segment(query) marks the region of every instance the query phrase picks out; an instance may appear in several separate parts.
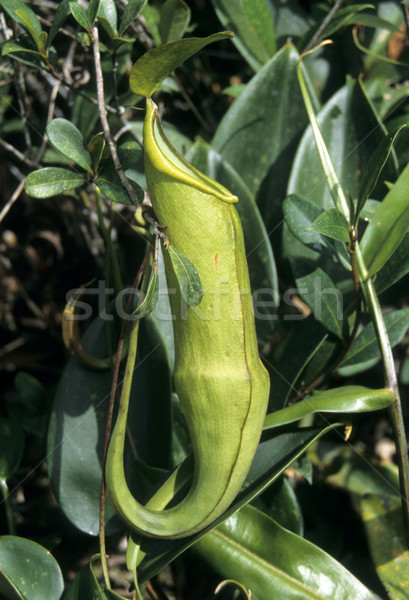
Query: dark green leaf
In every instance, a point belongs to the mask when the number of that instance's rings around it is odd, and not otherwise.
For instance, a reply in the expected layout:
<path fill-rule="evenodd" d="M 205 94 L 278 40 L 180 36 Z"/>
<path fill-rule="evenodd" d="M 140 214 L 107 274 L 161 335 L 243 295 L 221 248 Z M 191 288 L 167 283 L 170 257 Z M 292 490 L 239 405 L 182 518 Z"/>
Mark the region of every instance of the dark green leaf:
<path fill-rule="evenodd" d="M 125 171 L 130 168 L 135 167 L 136 163 L 142 158 L 142 149 L 140 145 L 135 141 L 128 141 L 119 145 L 117 149 L 120 162 L 122 167 Z"/>
<path fill-rule="evenodd" d="M 130 77 L 130 87 L 135 94 L 149 98 L 156 90 L 165 78 L 178 67 L 178 66 L 200 50 L 209 44 L 232 36 L 231 32 L 220 32 L 204 38 L 187 38 L 173 42 L 151 49 L 142 56 L 133 66 Z"/>
<path fill-rule="evenodd" d="M 61 572 L 57 563 L 48 550 L 30 540 L 15 536 L 4 535 L 0 537 L 0 573 L 2 577 L 0 581 L 0 594 L 2 598 L 18 598 L 22 600 L 59 600 L 63 591 L 64 584 Z"/>
<path fill-rule="evenodd" d="M 45 32 L 40 31 L 39 34 L 35 25 L 40 22 L 35 15 L 35 19 L 31 18 L 26 12 L 26 9 L 22 10 L 18 9 L 15 11 L 15 15 L 19 17 L 24 26 L 27 31 L 31 36 L 39 51 L 43 48 L 42 47 L 40 36 Z"/>
<path fill-rule="evenodd" d="M 341 291 L 337 289 L 330 277 L 319 267 L 313 264 L 298 258 L 290 257 L 290 261 L 297 287 L 297 290 L 300 295 L 310 307 L 316 319 L 322 323 L 330 332 L 335 334 L 339 339 L 344 339 L 345 335 L 343 313 L 343 299 Z"/>
<path fill-rule="evenodd" d="M 133 204 L 126 190 L 124 189 L 117 173 L 113 167 L 106 167 L 100 171 L 100 175 L 96 178 L 95 183 L 103 194 L 113 202 L 129 205 Z M 140 201 L 142 201 L 144 194 L 143 189 L 136 183 L 132 181 L 131 183 Z"/>
<path fill-rule="evenodd" d="M 368 412 L 385 408 L 396 400 L 393 394 L 387 389 L 374 390 L 361 386 L 346 386 L 322 392 L 317 392 L 295 404 L 274 412 L 267 415 L 264 425 L 264 429 L 268 429 L 292 423 L 299 420 L 308 415 L 319 413 L 353 413 Z"/>
<path fill-rule="evenodd" d="M 166 0 L 161 8 L 160 15 L 159 30 L 162 42 L 164 44 L 178 40 L 182 38 L 189 24 L 191 16 L 191 12 L 189 7 L 184 0 Z"/>
<path fill-rule="evenodd" d="M 71 13 L 77 22 L 88 32 L 90 31 L 92 25 L 88 17 L 87 11 L 80 5 L 76 2 L 70 2 L 69 5 Z"/>
<path fill-rule="evenodd" d="M 381 356 L 378 343 L 373 324 L 369 323 L 362 330 L 357 337 L 353 346 L 341 364 L 342 367 L 353 365 L 373 359 L 380 359 Z M 389 312 L 384 315 L 385 324 L 387 329 L 390 342 L 393 347 L 397 345 L 402 339 L 409 327 L 409 308 Z"/>
<path fill-rule="evenodd" d="M 273 20 L 268 4 L 265 0 L 212 0 L 216 13 L 224 27 L 233 31 L 235 35 L 233 42 L 244 58 L 252 67 L 256 71 L 272 57 L 276 51 L 275 34 Z"/>
<path fill-rule="evenodd" d="M 28 175 L 25 182 L 25 189 L 28 195 L 37 198 L 45 198 L 64 193 L 69 190 L 78 188 L 85 183 L 84 177 L 79 174 L 73 172 L 66 169 L 55 167 L 47 167 L 33 172 Z"/>
<path fill-rule="evenodd" d="M 395 139 L 404 126 L 402 126 L 390 133 L 389 133 L 385 139 L 380 143 L 371 156 L 365 168 L 360 185 L 356 211 L 356 222 L 360 215 L 362 209 L 372 191 L 375 187 L 392 149 Z"/>
<path fill-rule="evenodd" d="M 53 18 L 50 30 L 48 35 L 46 47 L 51 47 L 52 42 L 69 15 L 71 11 L 69 6 L 70 0 L 62 0 L 59 4 Z"/>
<path fill-rule="evenodd" d="M 173 246 L 169 245 L 168 250 L 169 256 L 171 260 L 174 272 L 179 283 L 181 294 L 188 306 L 196 306 L 201 302 L 203 295 L 203 291 L 201 281 L 198 272 L 190 260 Z"/>
<path fill-rule="evenodd" d="M 22 45 L 22 43 L 17 43 L 12 39 L 5 42 L 2 47 L 2 55 L 7 56 L 35 68 L 42 68 L 44 65 L 43 57 L 41 55 L 37 50 L 33 50 L 31 46 Z"/>
<path fill-rule="evenodd" d="M 12 18 L 29 32 L 35 42 L 37 40 L 42 30 L 40 22 L 37 16 L 32 9 L 27 6 L 22 0 L 1 0 L 0 4 L 10 16 Z"/>
<path fill-rule="evenodd" d="M 368 272 L 368 276 L 372 276 L 382 268 L 399 246 L 408 230 L 409 226 L 409 164 L 408 164 L 392 188 L 384 198 L 364 233 L 361 244 L 362 256 Z"/>
<path fill-rule="evenodd" d="M 91 172 L 91 158 L 89 153 L 84 144 L 83 138 L 80 132 L 74 124 L 63 118 L 55 118 L 48 124 L 46 129 L 49 140 L 56 150 L 88 172 Z"/>
<path fill-rule="evenodd" d="M 379 293 L 387 289 L 403 277 L 409 273 L 409 235 L 406 235 L 401 243 L 391 257 L 376 275 L 375 283 L 377 292 Z"/>
<path fill-rule="evenodd" d="M 99 167 L 100 162 L 106 145 L 105 138 L 103 133 L 98 133 L 91 139 L 87 146 L 89 152 L 91 157 L 91 168 L 93 173 L 96 173 Z"/>
<path fill-rule="evenodd" d="M 149 282 L 147 291 L 145 296 L 132 313 L 133 316 L 138 316 L 138 318 L 144 318 L 148 316 L 155 308 L 157 303 L 158 298 L 159 286 L 159 278 L 157 274 L 153 274 Z"/>
<path fill-rule="evenodd" d="M 20 426 L 15 422 L 7 418 L 0 418 L 0 479 L 6 480 L 15 472 L 19 465 L 23 454 L 24 446 L 24 435 Z"/>
<path fill-rule="evenodd" d="M 342 242 L 349 242 L 350 240 L 348 223 L 345 217 L 338 209 L 332 208 L 320 213 L 313 223 L 307 227 L 307 231 L 312 231 Z"/>
<path fill-rule="evenodd" d="M 100 3 L 102 4 L 103 0 L 89 0 L 88 4 L 87 13 L 88 20 L 91 25 L 93 25 L 95 21 L 98 11 L 99 11 Z"/>
<path fill-rule="evenodd" d="M 119 36 L 122 36 L 131 23 L 134 21 L 142 10 L 147 1 L 148 0 L 129 0 L 125 7 L 124 11 L 121 18 L 118 32 Z"/>
<path fill-rule="evenodd" d="M 297 598 L 316 600 L 375 600 L 370 591 L 339 563 L 317 546 L 282 527 L 264 513 L 251 506 L 246 506 L 196 543 L 193 549 L 223 577 L 237 579 L 261 599 L 278 597 L 282 600 L 293 600 Z M 325 572 L 325 585 L 322 581 Z"/>

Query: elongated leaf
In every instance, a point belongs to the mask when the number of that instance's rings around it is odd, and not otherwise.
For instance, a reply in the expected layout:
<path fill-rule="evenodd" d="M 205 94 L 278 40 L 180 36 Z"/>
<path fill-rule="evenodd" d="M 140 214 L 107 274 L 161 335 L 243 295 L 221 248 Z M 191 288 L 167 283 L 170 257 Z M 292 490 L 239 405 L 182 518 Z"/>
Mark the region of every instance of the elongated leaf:
<path fill-rule="evenodd" d="M 7 480 L 19 466 L 23 454 L 24 446 L 24 435 L 20 426 L 15 422 L 7 418 L 0 418 L 0 479 Z"/>
<path fill-rule="evenodd" d="M 57 563 L 48 550 L 30 540 L 15 536 L 4 535 L 0 537 L 0 594 L 2 598 L 7 598 L 26 600 L 59 600 L 63 591 L 64 584 L 61 572 Z"/>
<path fill-rule="evenodd" d="M 325 600 L 375 600 L 371 592 L 340 564 L 322 550 L 310 542 L 283 528 L 264 513 L 251 506 L 246 506 L 196 543 L 193 549 L 223 577 L 237 579 L 261 599 L 276 598 L 283 600 Z"/>
<path fill-rule="evenodd" d="M 38 38 L 42 30 L 40 22 L 35 12 L 21 0 L 1 0 L 1 5 L 12 18 L 23 27 L 29 30 L 30 34 L 34 33 L 33 37 L 34 41 Z"/>
<path fill-rule="evenodd" d="M 158 298 L 159 286 L 159 278 L 157 274 L 154 274 L 151 278 L 149 282 L 147 291 L 145 296 L 141 303 L 135 309 L 132 314 L 141 318 L 148 316 L 155 308 L 157 303 Z"/>
<path fill-rule="evenodd" d="M 64 600 L 124 600 L 122 596 L 108 589 L 102 590 L 95 575 L 92 565 L 95 560 L 91 559 L 91 562 L 82 567 L 69 587 L 68 591 L 64 596 Z"/>
<path fill-rule="evenodd" d="M 334 209 L 328 209 L 322 213 L 319 214 L 312 224 L 307 227 L 307 231 L 312 231 L 342 242 L 349 242 L 350 240 L 348 222 L 342 213 L 338 209 L 332 208 Z"/>
<path fill-rule="evenodd" d="M 28 45 L 23 45 L 22 43 L 18 43 L 11 39 L 5 42 L 2 47 L 2 56 L 7 56 L 35 68 L 40 68 L 44 66 L 43 58 L 40 53 L 28 44 L 28 37 L 24 41 Z"/>
<path fill-rule="evenodd" d="M 90 31 L 92 24 L 89 19 L 87 12 L 83 7 L 76 2 L 70 2 L 69 5 L 71 13 L 77 22 L 88 32 Z"/>
<path fill-rule="evenodd" d="M 45 198 L 64 193 L 69 190 L 78 188 L 85 183 L 84 177 L 79 174 L 73 172 L 66 169 L 55 167 L 47 167 L 30 173 L 27 177 L 25 184 L 25 189 L 28 195 L 37 198 Z"/>
<path fill-rule="evenodd" d="M 96 178 L 95 183 L 103 194 L 113 202 L 119 203 L 127 205 L 132 205 L 132 201 L 129 196 L 126 190 L 124 189 L 117 173 L 112 166 L 107 168 L 101 169 L 100 175 Z M 131 183 L 138 197 L 139 201 L 142 201 L 144 194 L 143 189 L 136 183 L 132 181 Z"/>
<path fill-rule="evenodd" d="M 39 35 L 37 32 L 36 23 L 38 23 L 37 16 L 34 20 L 25 12 L 27 11 L 18 9 L 14 12 L 16 16 L 20 17 L 22 23 L 24 24 L 25 28 L 31 36 L 39 51 L 42 49 L 41 38 L 42 34 L 45 34 L 45 32 L 40 31 Z"/>
<path fill-rule="evenodd" d="M 98 20 L 107 32 L 112 39 L 118 35 L 117 28 L 117 11 L 116 6 L 114 0 L 101 0 L 100 3 L 97 14 Z"/>
<path fill-rule="evenodd" d="M 161 9 L 160 15 L 159 30 L 162 42 L 165 44 L 182 38 L 189 24 L 191 16 L 191 12 L 189 7 L 184 0 L 166 0 Z"/>
<path fill-rule="evenodd" d="M 166 44 L 150 50 L 143 55 L 133 66 L 130 77 L 130 86 L 133 92 L 136 94 L 150 98 L 166 77 L 178 67 L 178 66 L 200 50 L 209 44 L 227 38 L 232 37 L 233 33 L 225 31 L 203 38 L 187 38 Z"/>
<path fill-rule="evenodd" d="M 147 1 L 148 0 L 129 0 L 129 2 L 127 3 L 121 18 L 118 33 L 120 37 L 121 37 L 132 22 L 136 19 L 138 15 L 142 10 Z"/>
<path fill-rule="evenodd" d="M 188 306 L 196 306 L 201 302 L 203 295 L 202 285 L 197 270 L 189 259 L 170 244 L 168 250 L 170 256 L 175 274 L 179 283 L 181 294 Z"/>
<path fill-rule="evenodd" d="M 272 57 L 276 51 L 275 34 L 272 16 L 266 0 L 211 0 L 217 15 L 224 27 L 233 31 L 235 35 L 233 42 L 244 58 L 252 67 L 256 71 Z"/>
<path fill-rule="evenodd" d="M 405 126 L 401 126 L 393 132 L 389 133 L 385 139 L 380 143 L 371 156 L 365 169 L 362 178 L 359 191 L 356 212 L 356 221 L 358 219 L 362 209 L 372 191 L 376 185 L 389 156 L 396 138 L 399 133 Z"/>
<path fill-rule="evenodd" d="M 374 390 L 361 386 L 346 386 L 323 392 L 317 392 L 295 404 L 274 412 L 267 415 L 264 425 L 264 429 L 268 429 L 280 426 L 294 422 L 308 415 L 321 412 L 326 413 L 353 413 L 368 412 L 385 408 L 396 400 L 393 394 L 387 389 Z"/>
<path fill-rule="evenodd" d="M 46 130 L 50 142 L 54 147 L 58 151 L 66 157 L 74 162 L 85 170 L 91 172 L 91 158 L 89 153 L 84 144 L 83 138 L 80 132 L 74 124 L 67 120 L 62 118 L 56 118 L 49 123 Z"/>
<path fill-rule="evenodd" d="M 374 215 L 366 230 L 362 239 L 361 246 L 363 258 L 370 277 L 380 270 L 394 253 L 402 241 L 409 228 L 409 164 L 408 164 L 392 188 L 381 203 Z"/>
<path fill-rule="evenodd" d="M 47 42 L 46 46 L 50 47 L 55 37 L 69 15 L 71 11 L 69 6 L 70 0 L 62 0 L 59 4 L 52 21 L 51 27 L 48 34 Z"/>
<path fill-rule="evenodd" d="M 89 0 L 88 4 L 87 13 L 88 21 L 93 25 L 97 14 L 99 9 L 100 4 L 102 4 L 103 0 Z"/>
<path fill-rule="evenodd" d="M 397 249 L 381 270 L 377 273 L 375 283 L 377 292 L 379 293 L 387 289 L 399 280 L 409 272 L 409 235 L 406 235 Z"/>
<path fill-rule="evenodd" d="M 290 260 L 296 283 L 298 292 L 305 301 L 310 307 L 316 319 L 322 323 L 329 331 L 335 334 L 338 338 L 343 339 L 345 335 L 343 313 L 343 302 L 342 293 L 336 287 L 332 280 L 321 268 L 316 266 L 312 263 L 296 258 Z"/>
<path fill-rule="evenodd" d="M 404 535 L 405 527 L 403 521 L 399 497 L 368 495 L 360 499 L 359 507 L 365 528 L 370 550 L 375 567 L 380 578 L 388 593 L 388 597 L 392 600 L 402 600 L 409 596 L 409 581 L 407 575 L 409 567 L 409 553 Z"/>
<path fill-rule="evenodd" d="M 371 323 L 364 327 L 358 336 L 353 346 L 341 364 L 342 367 L 352 365 L 374 359 L 380 359 L 380 352 L 378 343 L 373 324 Z M 402 339 L 406 332 L 409 326 L 409 308 L 405 309 L 389 312 L 384 315 L 385 324 L 387 329 L 390 342 L 393 347 L 397 345 Z"/>
<path fill-rule="evenodd" d="M 285 186 L 293 158 L 293 150 L 292 145 L 308 123 L 299 88 L 296 71 L 299 55 L 292 43 L 287 43 L 260 70 L 251 80 L 237 100 L 231 106 L 220 123 L 211 144 L 222 156 L 241 176 L 255 196 L 267 174 L 271 180 L 271 188 L 275 190 L 265 199 L 266 205 L 261 207 L 262 216 L 271 214 L 271 198 L 277 198 L 277 188 L 282 191 Z"/>

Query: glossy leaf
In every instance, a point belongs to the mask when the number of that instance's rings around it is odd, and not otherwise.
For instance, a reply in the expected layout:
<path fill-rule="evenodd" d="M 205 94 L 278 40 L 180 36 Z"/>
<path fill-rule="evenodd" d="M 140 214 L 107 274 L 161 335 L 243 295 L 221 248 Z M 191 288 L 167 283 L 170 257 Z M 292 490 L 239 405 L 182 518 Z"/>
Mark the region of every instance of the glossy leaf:
<path fill-rule="evenodd" d="M 169 244 L 168 251 L 172 264 L 172 265 L 180 287 L 181 294 L 188 306 L 196 306 L 201 302 L 203 295 L 203 290 L 199 275 L 196 269 L 190 260 L 173 246 Z"/>
<path fill-rule="evenodd" d="M 35 68 L 41 68 L 44 66 L 43 59 L 41 55 L 38 51 L 33 49 L 30 44 L 25 45 L 15 42 L 12 38 L 2 45 L 2 56 L 7 56 Z M 27 42 L 27 39 L 23 41 Z"/>
<path fill-rule="evenodd" d="M 293 157 L 292 145 L 303 130 L 308 121 L 302 101 L 296 74 L 296 69 L 299 57 L 298 53 L 291 43 L 287 43 L 260 70 L 247 85 L 245 89 L 229 109 L 220 123 L 211 144 L 222 156 L 241 176 L 253 194 L 257 194 L 260 186 L 267 174 L 275 175 L 274 182 L 282 188 L 288 174 Z M 262 211 L 271 212 L 271 206 L 262 206 Z M 291 147 L 291 158 L 287 155 Z"/>
<path fill-rule="evenodd" d="M 87 146 L 87 150 L 89 151 L 91 159 L 91 168 L 93 173 L 97 172 L 100 162 L 102 158 L 106 143 L 103 133 L 98 133 L 91 139 Z"/>
<path fill-rule="evenodd" d="M 88 16 L 87 12 L 82 6 L 76 2 L 70 2 L 69 4 L 71 13 L 77 22 L 88 32 L 90 31 L 92 24 Z"/>
<path fill-rule="evenodd" d="M 217 16 L 224 27 L 233 31 L 235 35 L 233 42 L 244 58 L 251 66 L 256 71 L 274 55 L 276 50 L 274 26 L 268 3 L 264 0 L 212 0 Z"/>
<path fill-rule="evenodd" d="M 1 0 L 1 6 L 10 16 L 12 18 L 24 28 L 28 30 L 32 36 L 34 41 L 36 41 L 42 31 L 40 22 L 34 11 L 21 0 Z"/>
<path fill-rule="evenodd" d="M 4 418 L 0 418 L 0 480 L 6 480 L 17 470 L 22 458 L 24 447 L 24 435 L 20 426 L 11 419 L 2 417 Z"/>
<path fill-rule="evenodd" d="M 409 235 L 406 235 L 401 243 L 391 257 L 376 275 L 375 283 L 376 289 L 378 293 L 384 291 L 397 282 L 403 277 L 409 273 Z"/>
<path fill-rule="evenodd" d="M 189 7 L 184 0 L 166 0 L 161 8 L 160 15 L 159 30 L 162 42 L 164 44 L 178 40 L 182 38 L 189 24 L 191 16 L 191 12 Z"/>
<path fill-rule="evenodd" d="M 364 524 L 369 545 L 369 549 L 377 572 L 391 600 L 402 600 L 409 596 L 409 581 L 407 575 L 409 567 L 409 552 L 404 534 L 405 529 L 402 517 L 401 503 L 399 497 L 368 495 L 360 499 L 359 507 Z"/>
<path fill-rule="evenodd" d="M 393 394 L 387 389 L 374 390 L 361 386 L 346 386 L 322 392 L 315 392 L 310 396 L 297 403 L 274 412 L 267 414 L 264 426 L 264 430 L 292 423 L 301 419 L 306 416 L 317 413 L 352 413 L 369 412 L 385 408 L 396 400 Z"/>
<path fill-rule="evenodd" d="M 66 191 L 80 187 L 85 183 L 84 177 L 80 174 L 58 167 L 46 167 L 28 174 L 25 183 L 25 189 L 28 195 L 37 198 L 45 198 L 65 193 Z"/>
<path fill-rule="evenodd" d="M 55 118 L 47 126 L 46 131 L 50 142 L 54 147 L 58 151 L 66 157 L 87 171 L 91 171 L 91 158 L 89 153 L 84 144 L 83 138 L 80 132 L 74 124 L 67 120 L 62 118 Z"/>
<path fill-rule="evenodd" d="M 54 14 L 53 19 L 48 35 L 46 46 L 50 47 L 53 41 L 59 30 L 62 26 L 70 14 L 70 5 L 69 7 L 70 0 L 62 0 L 59 4 L 57 9 Z"/>
<path fill-rule="evenodd" d="M 392 188 L 384 198 L 374 215 L 372 220 L 365 231 L 361 244 L 362 256 L 368 272 L 368 276 L 372 276 L 380 270 L 391 257 L 402 241 L 409 228 L 409 164 L 408 164 Z"/>
<path fill-rule="evenodd" d="M 87 11 L 87 15 L 89 22 L 93 25 L 95 21 L 96 16 L 99 10 L 100 4 L 103 4 L 104 0 L 89 0 L 88 5 Z"/>
<path fill-rule="evenodd" d="M 306 599 L 347 600 L 374 600 L 374 596 L 356 578 L 329 555 L 310 542 L 283 528 L 264 513 L 251 506 L 246 506 L 196 543 L 194 550 L 222 576 L 238 580 L 260 598 L 279 598 L 283 600 Z"/>
<path fill-rule="evenodd" d="M 132 69 L 130 77 L 130 87 L 135 94 L 150 98 L 166 77 L 190 57 L 209 44 L 232 36 L 231 32 L 220 32 L 204 38 L 187 38 L 166 44 L 149 50 L 135 63 Z"/>
<path fill-rule="evenodd" d="M 126 5 L 120 21 L 118 32 L 119 36 L 121 37 L 129 26 L 137 17 L 142 10 L 147 1 L 148 0 L 130 0 Z"/>
<path fill-rule="evenodd" d="M 117 11 L 116 6 L 114 0 L 101 0 L 99 5 L 97 14 L 98 20 L 107 32 L 111 38 L 117 36 Z"/>
<path fill-rule="evenodd" d="M 139 316 L 140 318 L 144 318 L 150 314 L 155 308 L 157 303 L 158 298 L 159 286 L 159 278 L 157 274 L 152 276 L 149 282 L 146 294 L 141 302 L 132 313 L 135 316 Z"/>
<path fill-rule="evenodd" d="M 72 357 L 65 368 L 57 390 L 51 415 L 48 436 L 48 467 L 52 488 L 65 515 L 79 530 L 97 536 L 101 477 L 101 465 L 108 400 L 111 388 L 112 376 L 109 370 L 97 372 L 83 367 Z M 167 358 L 160 333 L 152 318 L 141 320 L 137 368 L 134 375 L 129 422 L 129 427 L 140 458 L 155 467 L 167 467 L 170 454 L 170 376 Z M 108 356 L 106 322 L 98 318 L 86 332 L 82 340 L 85 350 L 93 356 L 102 357 Z M 111 505 L 107 502 L 106 511 L 107 530 L 109 534 L 121 527 L 119 519 L 115 517 Z M 134 456 L 129 447 L 124 454 L 127 473 L 133 474 Z M 153 428 L 157 434 L 154 438 L 151 434 Z"/>
<path fill-rule="evenodd" d="M 403 126 L 388 134 L 386 138 L 380 143 L 371 156 L 367 165 L 364 170 L 359 190 L 356 212 L 356 221 L 360 214 L 363 207 L 377 183 L 393 147 L 393 144 L 397 136 L 404 126 Z"/>
<path fill-rule="evenodd" d="M 341 364 L 342 367 L 353 365 L 373 359 L 380 359 L 381 356 L 378 343 L 373 324 L 369 323 L 362 330 L 357 337 L 351 350 L 350 350 Z M 388 312 L 384 314 L 384 319 L 387 330 L 390 343 L 392 347 L 396 346 L 402 339 L 409 327 L 409 308 Z"/>
<path fill-rule="evenodd" d="M 39 51 L 42 47 L 41 39 L 45 39 L 42 37 L 45 32 L 40 31 L 40 33 L 36 32 L 38 28 L 36 26 L 39 22 L 36 16 L 34 19 L 27 14 L 26 9 L 22 10 L 18 8 L 15 12 L 15 15 L 19 17 L 25 28 L 31 36 Z"/>
<path fill-rule="evenodd" d="M 332 280 L 323 270 L 312 263 L 296 258 L 291 258 L 290 262 L 293 271 L 298 293 L 310 307 L 316 319 L 322 323 L 330 332 L 335 334 L 338 338 L 343 339 L 345 335 L 344 327 L 343 304 L 342 293 L 336 287 Z"/>
<path fill-rule="evenodd" d="M 99 176 L 95 179 L 95 183 L 102 193 L 113 202 L 128 205 L 133 205 L 132 201 L 127 192 L 122 185 L 121 181 L 117 173 L 113 167 L 109 166 L 101 169 Z M 137 195 L 139 201 L 143 201 L 144 194 L 143 189 L 136 182 L 130 181 Z"/>
<path fill-rule="evenodd" d="M 259 342 L 264 346 L 275 327 L 276 321 L 276 311 L 279 304 L 279 291 L 276 267 L 273 254 L 266 229 L 252 194 L 238 173 L 213 148 L 202 140 L 198 140 L 190 149 L 186 157 L 195 167 L 223 185 L 239 198 L 236 208 L 241 220 L 244 235 L 251 287 L 253 294 L 253 303 Z"/>
<path fill-rule="evenodd" d="M 320 213 L 313 223 L 307 227 L 307 231 L 312 231 L 331 238 L 341 242 L 350 242 L 350 239 L 348 223 L 345 217 L 338 209 L 332 208 Z"/>
<path fill-rule="evenodd" d="M 0 596 L 7 599 L 36 600 L 59 600 L 62 594 L 64 585 L 61 572 L 57 563 L 48 550 L 33 541 L 21 537 L 5 535 L 0 537 Z"/>

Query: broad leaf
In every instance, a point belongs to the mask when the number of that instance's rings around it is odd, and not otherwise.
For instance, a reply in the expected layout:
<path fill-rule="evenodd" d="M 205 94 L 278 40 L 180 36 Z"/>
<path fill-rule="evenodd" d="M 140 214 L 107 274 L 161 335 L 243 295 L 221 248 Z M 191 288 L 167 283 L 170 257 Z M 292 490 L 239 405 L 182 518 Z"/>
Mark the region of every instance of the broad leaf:
<path fill-rule="evenodd" d="M 5 535 L 0 537 L 0 597 L 16 600 L 59 600 L 62 594 L 64 585 L 62 574 L 57 563 L 48 550 L 33 541 L 21 537 Z"/>
<path fill-rule="evenodd" d="M 99 10 L 99 5 L 103 3 L 104 0 L 89 0 L 88 5 L 87 11 L 87 15 L 89 22 L 93 25 L 95 21 L 96 16 Z"/>
<path fill-rule="evenodd" d="M 133 205 L 132 201 L 127 192 L 122 185 L 121 181 L 116 171 L 113 166 L 109 165 L 109 166 L 102 168 L 98 176 L 95 181 L 95 183 L 102 193 L 113 202 L 128 205 Z M 131 184 L 137 194 L 139 201 L 143 201 L 144 194 L 143 189 L 135 182 L 131 181 Z"/>
<path fill-rule="evenodd" d="M 285 529 L 264 513 L 251 506 L 246 506 L 196 543 L 193 549 L 223 577 L 237 579 L 261 599 L 278 597 L 282 600 L 307 599 L 316 600 L 375 600 L 370 591 L 339 563 L 317 546 L 297 535 Z"/>
<path fill-rule="evenodd" d="M 117 28 L 117 11 L 116 6 L 114 0 L 101 0 L 98 10 L 97 14 L 98 20 L 107 32 L 112 39 L 118 35 Z"/>
<path fill-rule="evenodd" d="M 316 219 L 305 229 L 308 231 L 312 231 L 341 242 L 349 242 L 350 239 L 348 223 L 345 217 L 338 209 L 332 208 L 320 213 Z"/>
<path fill-rule="evenodd" d="M 372 220 L 365 231 L 361 244 L 362 256 L 368 272 L 368 276 L 372 276 L 380 270 L 390 258 L 399 246 L 408 230 L 409 226 L 409 164 L 408 164 L 392 188 L 383 200 L 374 215 Z"/>
<path fill-rule="evenodd" d="M 10 16 L 12 18 L 24 28 L 29 31 L 35 43 L 38 39 L 42 30 L 40 22 L 34 11 L 21 0 L 1 0 L 1 6 Z"/>
<path fill-rule="evenodd" d="M 270 12 L 268 2 L 264 0 L 212 0 L 216 13 L 224 27 L 233 31 L 235 35 L 233 42 L 244 58 L 252 67 L 256 71 L 272 57 L 276 53 L 275 33 L 272 15 Z"/>
<path fill-rule="evenodd" d="M 266 417 L 263 429 L 265 430 L 295 422 L 306 416 L 317 413 L 353 413 L 368 412 L 385 408 L 396 400 L 393 394 L 387 389 L 374 390 L 361 386 L 346 386 L 322 392 L 317 392 L 295 404 L 269 414 Z"/>
<path fill-rule="evenodd" d="M 201 302 L 203 295 L 203 290 L 199 275 L 196 269 L 190 260 L 173 246 L 169 244 L 168 251 L 172 263 L 173 269 L 179 283 L 181 294 L 188 306 L 196 306 Z"/>
<path fill-rule="evenodd" d="M 71 13 L 77 22 L 88 32 L 90 31 L 92 24 L 89 18 L 86 10 L 81 5 L 76 2 L 70 2 L 69 5 Z"/>
<path fill-rule="evenodd" d="M 220 32 L 204 38 L 187 38 L 166 44 L 149 50 L 135 63 L 132 69 L 130 77 L 130 86 L 133 92 L 138 95 L 150 98 L 165 78 L 190 57 L 209 44 L 232 36 L 231 32 Z"/>
<path fill-rule="evenodd" d="M 33 49 L 32 44 L 28 43 L 28 38 L 24 39 L 25 45 L 16 42 L 12 39 L 5 42 L 2 46 L 2 56 L 8 56 L 11 58 L 35 68 L 42 68 L 44 64 L 43 58 L 37 50 Z"/>
<path fill-rule="evenodd" d="M 191 10 L 184 0 L 166 0 L 161 8 L 160 15 L 159 30 L 162 42 L 164 44 L 175 41 L 182 38 L 189 24 L 191 16 Z"/>
<path fill-rule="evenodd" d="M 67 120 L 62 118 L 55 118 L 47 126 L 46 131 L 50 142 L 54 147 L 58 151 L 66 157 L 87 171 L 91 171 L 91 158 L 89 153 L 84 144 L 83 138 L 80 132 L 74 124 Z"/>
<path fill-rule="evenodd" d="M 124 11 L 121 18 L 119 27 L 118 31 L 118 35 L 121 37 L 129 26 L 137 17 L 142 10 L 147 1 L 148 0 L 129 0 L 125 7 Z"/>
<path fill-rule="evenodd" d="M 27 177 L 25 183 L 25 189 L 28 195 L 37 198 L 45 198 L 65 193 L 66 191 L 80 187 L 85 183 L 84 177 L 80 174 L 62 168 L 54 167 L 47 167 L 31 172 Z"/>

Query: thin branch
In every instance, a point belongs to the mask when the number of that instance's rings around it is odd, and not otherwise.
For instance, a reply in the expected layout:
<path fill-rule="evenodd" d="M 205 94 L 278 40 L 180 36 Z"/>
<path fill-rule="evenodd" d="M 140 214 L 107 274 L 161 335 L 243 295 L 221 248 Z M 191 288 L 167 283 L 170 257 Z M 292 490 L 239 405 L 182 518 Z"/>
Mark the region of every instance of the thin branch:
<path fill-rule="evenodd" d="M 13 205 L 19 197 L 24 189 L 25 179 L 22 179 L 15 190 L 10 198 L 2 209 L 0 213 L 0 223 L 1 223 L 5 216 L 6 216 Z"/>
<path fill-rule="evenodd" d="M 318 29 L 313 37 L 305 48 L 304 52 L 307 52 L 313 48 L 318 42 L 322 34 L 325 30 L 334 17 L 336 13 L 344 2 L 344 0 L 338 0 L 334 5 L 331 10 Z"/>
<path fill-rule="evenodd" d="M 16 158 L 31 168 L 36 168 L 37 164 L 33 161 L 28 158 L 17 149 L 13 146 L 4 140 L 5 139 L 0 138 L 0 146 L 2 146 L 5 150 L 9 152 Z"/>
<path fill-rule="evenodd" d="M 104 135 L 109 147 L 114 165 L 123 186 L 127 192 L 130 199 L 135 206 L 139 206 L 139 199 L 134 189 L 129 180 L 126 176 L 119 159 L 116 147 L 112 136 L 107 117 L 107 111 L 105 103 L 103 78 L 100 54 L 99 45 L 99 36 L 97 27 L 92 27 L 92 39 L 96 77 L 98 103 L 100 118 L 104 131 Z"/>

